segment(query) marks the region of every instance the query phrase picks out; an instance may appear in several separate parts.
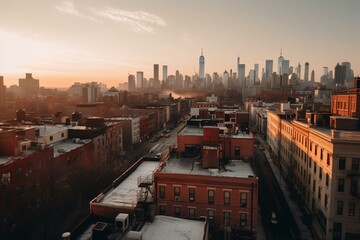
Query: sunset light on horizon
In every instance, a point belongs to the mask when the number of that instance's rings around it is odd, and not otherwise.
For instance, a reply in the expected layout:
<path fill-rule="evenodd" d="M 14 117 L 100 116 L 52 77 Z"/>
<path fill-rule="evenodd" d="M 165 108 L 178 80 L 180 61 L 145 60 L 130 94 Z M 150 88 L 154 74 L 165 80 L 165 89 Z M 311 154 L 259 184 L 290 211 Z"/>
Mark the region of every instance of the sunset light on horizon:
<path fill-rule="evenodd" d="M 299 63 L 310 62 L 310 70 L 315 69 L 316 81 L 319 81 L 325 65 L 332 71 L 338 62 L 351 62 L 355 77 L 360 74 L 360 48 L 358 42 L 360 31 L 358 25 L 360 18 L 357 12 L 360 8 L 360 1 L 299 1 L 295 4 L 287 1 L 185 1 L 109 1 L 90 0 L 66 1 L 51 1 L 45 0 L 25 1 L 15 0 L 0 2 L 0 50 L 1 54 L 0 72 L 7 86 L 18 84 L 18 79 L 24 77 L 26 72 L 31 72 L 35 78 L 40 79 L 40 85 L 48 87 L 69 87 L 72 83 L 94 81 L 106 83 L 108 87 L 127 81 L 128 74 L 134 74 L 138 71 L 144 71 L 144 77 L 148 79 L 153 76 L 153 64 L 167 65 L 169 74 L 174 74 L 176 70 L 191 76 L 197 71 L 198 58 L 203 47 L 206 60 L 206 73 L 221 72 L 232 69 L 236 71 L 236 60 L 238 56 L 246 66 L 246 74 L 257 62 L 264 69 L 266 59 L 273 59 L 275 63 L 282 47 L 285 58 L 290 60 L 290 65 L 295 66 Z"/>

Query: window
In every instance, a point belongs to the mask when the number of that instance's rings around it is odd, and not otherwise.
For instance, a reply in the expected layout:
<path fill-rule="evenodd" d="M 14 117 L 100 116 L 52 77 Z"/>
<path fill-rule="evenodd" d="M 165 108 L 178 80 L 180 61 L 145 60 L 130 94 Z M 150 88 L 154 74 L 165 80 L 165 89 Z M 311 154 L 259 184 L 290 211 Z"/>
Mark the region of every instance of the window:
<path fill-rule="evenodd" d="M 311 141 L 309 145 L 310 147 L 310 152 L 312 152 L 312 143 Z"/>
<path fill-rule="evenodd" d="M 247 225 L 247 214 L 245 213 L 240 213 L 240 226 L 244 227 L 245 226 Z"/>
<path fill-rule="evenodd" d="M 337 213 L 338 215 L 342 215 L 343 213 L 343 203 L 345 202 L 341 201 L 337 201 Z"/>
<path fill-rule="evenodd" d="M 354 202 L 350 201 L 349 204 L 349 208 L 348 215 L 351 216 L 355 216 L 355 210 L 356 202 Z"/>
<path fill-rule="evenodd" d="M 247 193 L 245 192 L 241 192 L 240 195 L 240 207 L 247 207 Z"/>
<path fill-rule="evenodd" d="M 230 203 L 230 192 L 228 191 L 224 191 L 224 204 L 225 204 L 229 205 Z"/>
<path fill-rule="evenodd" d="M 50 136 L 50 141 L 54 140 L 53 139 L 53 136 Z"/>
<path fill-rule="evenodd" d="M 359 170 L 359 166 L 360 158 L 352 158 L 352 162 L 351 169 L 353 171 L 357 171 Z"/>
<path fill-rule="evenodd" d="M 339 178 L 338 181 L 338 192 L 344 192 L 345 179 L 343 178 Z"/>
<path fill-rule="evenodd" d="M 315 175 L 317 171 L 317 166 L 315 162 L 314 163 L 314 171 Z"/>
<path fill-rule="evenodd" d="M 214 210 L 208 210 L 208 216 L 209 222 L 213 222 L 212 223 L 214 222 L 214 218 L 215 212 Z"/>
<path fill-rule="evenodd" d="M 358 184 L 358 178 L 351 178 L 350 191 L 350 192 L 352 195 L 357 196 Z"/>
<path fill-rule="evenodd" d="M 315 192 L 316 184 L 315 180 L 313 180 L 313 192 Z"/>
<path fill-rule="evenodd" d="M 321 147 L 320 152 L 320 160 L 323 160 L 323 149 Z"/>
<path fill-rule="evenodd" d="M 322 169 L 323 168 L 319 167 L 319 179 L 322 179 Z"/>
<path fill-rule="evenodd" d="M 174 206 L 174 216 L 179 217 L 180 215 L 180 207 L 178 206 Z"/>
<path fill-rule="evenodd" d="M 159 198 L 161 199 L 165 199 L 165 186 L 159 186 Z"/>
<path fill-rule="evenodd" d="M 180 187 L 174 187 L 174 197 L 176 200 L 177 196 L 179 199 L 180 195 Z"/>
<path fill-rule="evenodd" d="M 324 205 L 327 210 L 328 207 L 328 196 L 329 195 L 325 194 L 324 201 Z"/>
<path fill-rule="evenodd" d="M 5 173 L 2 173 L 1 178 L 1 184 L 7 184 L 11 182 L 11 173 L 9 172 Z"/>
<path fill-rule="evenodd" d="M 330 174 L 326 173 L 326 185 L 328 188 L 329 184 L 329 175 Z"/>
<path fill-rule="evenodd" d="M 314 152 L 315 156 L 317 156 L 317 151 L 318 147 L 319 146 L 315 145 L 315 154 Z"/>
<path fill-rule="evenodd" d="M 194 200 L 195 202 L 195 188 L 189 188 L 189 201 L 193 202 Z"/>
<path fill-rule="evenodd" d="M 64 133 L 61 133 L 61 137 L 63 138 L 64 137 Z"/>
<path fill-rule="evenodd" d="M 327 153 L 327 165 L 330 166 L 330 155 L 331 154 Z"/>
<path fill-rule="evenodd" d="M 214 200 L 215 190 L 208 190 L 208 203 L 214 203 Z"/>
<path fill-rule="evenodd" d="M 164 215 L 166 214 L 166 205 L 159 205 L 159 214 Z"/>
<path fill-rule="evenodd" d="M 194 218 L 195 216 L 195 208 L 189 208 L 189 216 L 190 218 Z"/>
<path fill-rule="evenodd" d="M 235 147 L 234 149 L 234 153 L 235 157 L 240 157 L 240 147 Z"/>
<path fill-rule="evenodd" d="M 224 211 L 223 214 L 223 219 L 224 225 L 229 225 L 230 223 L 230 212 L 226 211 Z"/>
<path fill-rule="evenodd" d="M 319 185 L 318 190 L 318 199 L 321 200 L 321 187 Z"/>
<path fill-rule="evenodd" d="M 340 157 L 339 160 L 339 170 L 345 170 L 346 160 L 346 158 L 342 157 Z"/>

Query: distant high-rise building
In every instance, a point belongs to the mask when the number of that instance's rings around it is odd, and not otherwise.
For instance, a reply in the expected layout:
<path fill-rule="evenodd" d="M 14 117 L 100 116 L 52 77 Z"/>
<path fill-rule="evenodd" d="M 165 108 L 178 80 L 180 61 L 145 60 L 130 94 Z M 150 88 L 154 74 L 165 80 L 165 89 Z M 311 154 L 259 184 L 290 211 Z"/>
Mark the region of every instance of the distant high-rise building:
<path fill-rule="evenodd" d="M 220 84 L 220 77 L 218 73 L 216 72 L 214 72 L 213 75 L 213 84 L 215 85 Z"/>
<path fill-rule="evenodd" d="M 307 62 L 305 62 L 304 78 L 305 87 L 308 83 L 309 77 L 309 63 Z"/>
<path fill-rule="evenodd" d="M 158 87 L 160 86 L 159 77 L 159 66 L 158 64 L 154 64 L 154 68 L 153 70 L 154 74 L 153 83 L 154 87 Z"/>
<path fill-rule="evenodd" d="M 136 83 L 137 87 L 136 85 L 137 88 L 142 88 L 140 89 L 144 88 L 144 82 L 143 73 L 142 71 L 138 71 L 136 75 Z"/>
<path fill-rule="evenodd" d="M 301 78 L 301 65 L 299 62 L 297 67 L 296 71 L 297 70 L 296 74 L 300 80 Z"/>
<path fill-rule="evenodd" d="M 338 62 L 337 65 L 335 67 L 335 84 L 345 85 L 346 73 L 347 72 L 346 65 L 340 65 Z"/>
<path fill-rule="evenodd" d="M 168 68 L 167 70 L 167 65 L 163 65 L 163 79 L 161 80 L 166 81 L 167 79 L 167 75 L 168 73 L 167 72 Z"/>
<path fill-rule="evenodd" d="M 131 74 L 128 76 L 128 91 L 134 91 L 135 89 L 135 76 Z"/>
<path fill-rule="evenodd" d="M 282 74 L 289 74 L 289 70 L 290 64 L 289 60 L 285 60 L 285 58 L 282 62 Z"/>
<path fill-rule="evenodd" d="M 0 76 L 0 112 L 5 112 L 6 108 L 6 86 L 4 85 L 3 76 Z"/>
<path fill-rule="evenodd" d="M 259 78 L 258 79 L 259 71 L 259 64 L 254 64 L 254 72 L 255 70 L 254 78 L 254 82 L 258 82 Z"/>
<path fill-rule="evenodd" d="M 278 74 L 281 75 L 283 74 L 283 61 L 285 60 L 283 56 L 282 55 L 282 48 L 280 51 L 280 55 L 278 59 Z"/>
<path fill-rule="evenodd" d="M 223 83 L 225 87 L 228 87 L 229 85 L 229 73 L 225 70 L 223 74 Z"/>
<path fill-rule="evenodd" d="M 199 78 L 204 79 L 205 77 L 205 59 L 203 55 L 203 51 L 201 49 L 201 56 L 199 58 Z"/>
<path fill-rule="evenodd" d="M 342 64 L 341 64 L 343 67 L 345 78 L 344 84 L 349 87 L 352 87 L 354 83 L 354 74 L 352 69 L 351 68 L 351 63 L 349 62 L 342 62 Z"/>
<path fill-rule="evenodd" d="M 89 83 L 81 84 L 82 88 L 82 99 L 83 103 L 91 103 L 98 102 L 100 98 L 100 87 L 98 83 L 96 82 L 93 82 Z M 135 85 L 135 81 L 134 79 L 134 83 Z"/>
<path fill-rule="evenodd" d="M 311 87 L 314 87 L 315 81 L 315 74 L 314 70 L 312 70 L 311 75 L 311 80 L 310 81 Z"/>
<path fill-rule="evenodd" d="M 238 78 L 240 82 L 240 86 L 246 85 L 245 84 L 245 64 L 239 64 L 239 71 L 238 75 L 239 74 Z"/>
<path fill-rule="evenodd" d="M 265 64 L 266 66 L 265 73 L 266 71 L 265 75 L 266 73 L 265 77 L 266 81 L 270 81 L 271 75 L 272 77 L 273 69 L 273 60 L 266 60 L 266 64 Z"/>
<path fill-rule="evenodd" d="M 22 96 L 37 95 L 39 91 L 39 80 L 33 78 L 31 73 L 26 73 L 26 78 L 23 79 L 19 79 L 19 89 Z"/>
<path fill-rule="evenodd" d="M 324 76 L 328 76 L 328 67 L 323 67 L 323 74 Z"/>

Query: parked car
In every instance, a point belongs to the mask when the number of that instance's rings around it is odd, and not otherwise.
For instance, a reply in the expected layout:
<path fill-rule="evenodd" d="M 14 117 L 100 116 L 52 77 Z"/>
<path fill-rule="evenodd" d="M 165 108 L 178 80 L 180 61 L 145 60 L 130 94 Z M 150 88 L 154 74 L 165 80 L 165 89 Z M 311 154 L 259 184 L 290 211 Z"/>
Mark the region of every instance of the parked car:
<path fill-rule="evenodd" d="M 275 212 L 272 212 L 271 215 L 271 223 L 273 224 L 277 224 L 278 222 L 277 216 Z"/>

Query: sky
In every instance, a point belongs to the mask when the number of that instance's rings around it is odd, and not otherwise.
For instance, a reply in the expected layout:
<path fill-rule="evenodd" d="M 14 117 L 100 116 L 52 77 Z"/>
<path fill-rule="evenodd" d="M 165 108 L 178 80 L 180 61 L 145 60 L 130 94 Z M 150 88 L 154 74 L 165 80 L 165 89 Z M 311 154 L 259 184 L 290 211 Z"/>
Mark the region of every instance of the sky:
<path fill-rule="evenodd" d="M 211 74 L 215 72 L 222 73 L 231 69 L 236 70 L 237 57 L 240 56 L 240 62 L 246 64 L 246 72 L 254 68 L 255 63 L 260 63 L 260 70 L 264 67 L 266 59 L 273 59 L 275 72 L 281 47 L 284 58 L 295 68 L 299 62 L 304 70 L 304 62 L 310 62 L 310 71 L 314 69 L 318 81 L 325 65 L 332 71 L 338 62 L 349 61 L 356 76 L 360 74 L 360 16 L 357 12 L 360 8 L 360 0 L 304 0 L 300 1 L 290 0 L 195 0 L 142 0 L 72 0 L 68 1 L 46 0 L 0 0 L 0 73 L 4 78 L 5 85 L 18 84 L 18 79 L 24 77 L 27 72 L 33 73 L 33 77 L 40 80 L 40 86 L 51 87 L 67 87 L 76 82 L 104 82 L 108 87 L 117 86 L 121 82 L 127 81 L 128 74 L 134 74 L 138 71 L 143 71 L 146 78 L 153 77 L 153 64 L 160 64 L 160 76 L 162 76 L 162 65 L 168 65 L 168 74 L 174 74 L 177 69 L 184 75 L 192 75 L 199 70 L 199 58 L 202 47 L 205 58 L 205 72 Z"/>

